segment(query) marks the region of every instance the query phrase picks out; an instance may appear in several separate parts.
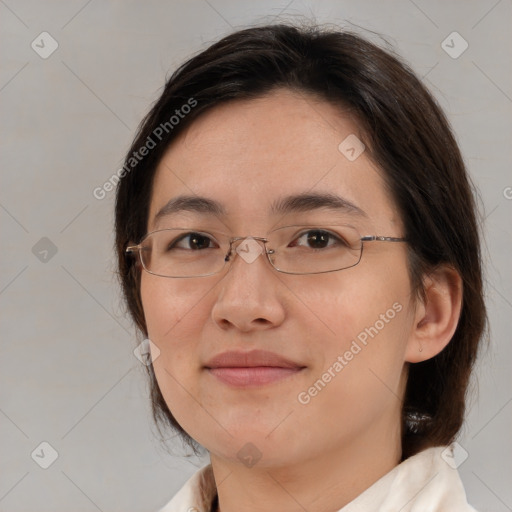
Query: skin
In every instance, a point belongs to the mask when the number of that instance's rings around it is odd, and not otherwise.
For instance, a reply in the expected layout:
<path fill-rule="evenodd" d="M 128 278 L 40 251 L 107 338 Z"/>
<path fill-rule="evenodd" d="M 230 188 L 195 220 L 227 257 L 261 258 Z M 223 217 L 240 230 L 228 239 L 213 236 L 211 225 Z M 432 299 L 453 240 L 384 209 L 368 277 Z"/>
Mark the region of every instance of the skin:
<path fill-rule="evenodd" d="M 400 412 L 408 365 L 435 356 L 451 339 L 460 311 L 461 279 L 449 268 L 441 268 L 424 280 L 428 298 L 424 304 L 412 296 L 406 261 L 406 243 L 365 243 L 362 261 L 355 267 L 332 273 L 300 276 L 277 273 L 263 256 L 249 264 L 237 256 L 222 274 L 192 279 L 168 279 L 141 272 L 141 293 L 149 337 L 162 353 L 153 363 L 157 379 L 169 409 L 183 428 L 210 452 L 222 511 L 304 510 L 326 512 L 343 507 L 400 462 L 401 452 Z M 304 192 L 334 192 L 360 207 L 367 216 L 342 216 L 338 219 L 354 225 L 362 235 L 403 236 L 402 221 L 377 169 L 365 152 L 352 163 L 337 148 L 350 133 L 361 137 L 357 124 L 347 113 L 330 104 L 296 92 L 278 90 L 256 100 L 234 102 L 211 109 L 191 124 L 168 149 L 157 169 L 150 206 L 148 232 L 165 227 L 196 224 L 240 236 L 263 236 L 275 226 L 329 218 L 333 213 L 325 210 L 298 214 L 285 218 L 270 216 L 269 204 L 283 195 Z M 218 380 L 202 367 L 209 358 L 227 350 L 249 350 L 254 348 L 270 350 L 301 364 L 305 369 L 281 381 L 254 388 L 235 389 Z M 359 333 L 373 324 L 396 302 L 403 308 L 308 404 L 300 404 L 296 396 L 310 387 L 348 348 Z M 170 199 L 181 194 L 195 194 L 221 201 L 229 214 L 219 219 L 188 212 L 154 222 L 155 213 Z M 247 467 L 236 453 L 249 442 L 262 454 L 255 466 Z"/>

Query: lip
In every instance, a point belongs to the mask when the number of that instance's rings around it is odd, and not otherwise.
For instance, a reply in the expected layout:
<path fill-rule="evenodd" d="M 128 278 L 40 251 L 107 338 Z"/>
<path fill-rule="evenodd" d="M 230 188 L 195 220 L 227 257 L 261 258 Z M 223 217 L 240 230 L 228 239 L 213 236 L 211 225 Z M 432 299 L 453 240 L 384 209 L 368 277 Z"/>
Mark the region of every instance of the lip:
<path fill-rule="evenodd" d="M 243 387 L 260 386 L 276 382 L 284 379 L 296 374 L 305 368 L 305 366 L 272 352 L 261 350 L 253 350 L 248 352 L 234 351 L 223 352 L 210 359 L 204 366 L 208 372 L 223 382 L 236 387 Z"/>

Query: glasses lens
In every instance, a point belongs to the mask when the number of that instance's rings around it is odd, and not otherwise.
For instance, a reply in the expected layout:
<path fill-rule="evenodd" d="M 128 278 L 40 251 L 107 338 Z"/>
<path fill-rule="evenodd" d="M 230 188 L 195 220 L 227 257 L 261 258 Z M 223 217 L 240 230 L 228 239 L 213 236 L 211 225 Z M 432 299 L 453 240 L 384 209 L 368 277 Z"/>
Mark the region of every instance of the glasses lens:
<path fill-rule="evenodd" d="M 306 226 L 290 226 L 277 229 L 269 235 L 269 247 L 275 250 L 275 254 L 271 255 L 272 263 L 277 270 L 288 273 L 306 274 L 328 272 L 348 268 L 357 264 L 360 260 L 362 243 L 358 231 L 350 226 L 341 225 L 319 226 Z"/>
<path fill-rule="evenodd" d="M 220 271 L 224 265 L 224 258 L 227 251 L 217 240 L 214 235 L 205 232 L 180 229 L 166 229 L 151 233 L 142 241 L 141 256 L 143 266 L 150 272 L 157 275 L 168 277 L 194 277 L 210 275 Z"/>
<path fill-rule="evenodd" d="M 273 266 L 279 271 L 292 274 L 308 274 L 328 272 L 352 267 L 360 261 L 362 245 L 359 232 L 350 226 L 342 225 L 295 225 L 276 229 L 269 234 L 267 247 L 275 252 L 269 254 Z M 221 271 L 225 264 L 225 257 L 229 249 L 228 236 L 220 233 L 212 234 L 207 232 L 182 229 L 165 229 L 148 234 L 141 244 L 140 253 L 144 268 L 154 274 L 166 277 L 196 277 L 212 275 Z"/>

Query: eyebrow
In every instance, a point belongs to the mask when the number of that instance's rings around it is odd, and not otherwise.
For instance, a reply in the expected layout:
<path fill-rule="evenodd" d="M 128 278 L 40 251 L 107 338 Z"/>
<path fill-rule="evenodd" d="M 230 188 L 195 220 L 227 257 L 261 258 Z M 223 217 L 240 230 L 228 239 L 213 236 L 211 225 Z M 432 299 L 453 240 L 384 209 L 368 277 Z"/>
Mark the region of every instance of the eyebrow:
<path fill-rule="evenodd" d="M 331 193 L 301 193 L 299 194 L 291 195 L 280 198 L 273 202 L 270 209 L 271 214 L 276 215 L 282 215 L 297 212 L 306 212 L 318 209 L 326 209 L 340 211 L 362 217 L 367 217 L 366 213 L 353 203 L 342 197 Z M 154 220 L 155 222 L 161 218 L 185 211 L 208 215 L 227 216 L 226 210 L 220 202 L 206 197 L 185 195 L 180 195 L 168 201 L 156 214 Z"/>

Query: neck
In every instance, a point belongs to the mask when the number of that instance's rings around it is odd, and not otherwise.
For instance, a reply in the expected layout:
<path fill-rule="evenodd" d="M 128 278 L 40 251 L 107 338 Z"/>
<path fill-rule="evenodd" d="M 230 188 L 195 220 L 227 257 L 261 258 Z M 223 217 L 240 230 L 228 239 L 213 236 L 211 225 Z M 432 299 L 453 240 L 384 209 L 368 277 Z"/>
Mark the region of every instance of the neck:
<path fill-rule="evenodd" d="M 217 486 L 220 512 L 233 512 L 243 510 L 249 512 L 276 510 L 283 512 L 296 512 L 298 508 L 312 512 L 330 512 L 340 509 L 350 502 L 399 463 L 401 456 L 401 442 L 399 429 L 373 431 L 337 449 L 326 450 L 319 456 L 305 460 L 298 460 L 290 464 L 266 466 L 262 464 L 263 459 L 250 469 L 242 464 L 211 455 L 211 462 Z"/>

